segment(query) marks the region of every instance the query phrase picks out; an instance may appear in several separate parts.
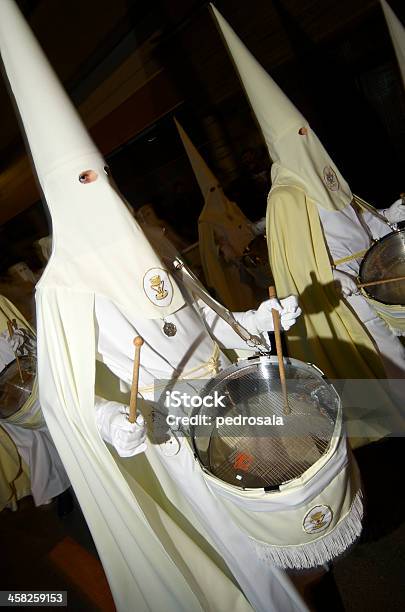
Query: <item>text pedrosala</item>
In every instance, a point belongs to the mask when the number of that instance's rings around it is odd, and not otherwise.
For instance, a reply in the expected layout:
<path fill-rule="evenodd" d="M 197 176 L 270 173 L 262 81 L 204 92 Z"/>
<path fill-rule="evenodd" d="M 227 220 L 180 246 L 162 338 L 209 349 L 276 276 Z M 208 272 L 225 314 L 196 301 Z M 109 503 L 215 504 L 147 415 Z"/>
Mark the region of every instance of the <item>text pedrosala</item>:
<path fill-rule="evenodd" d="M 169 427 L 177 426 L 178 427 L 199 426 L 209 426 L 215 423 L 215 427 L 218 428 L 225 425 L 244 426 L 248 425 L 253 426 L 283 426 L 284 422 L 283 417 L 278 415 L 260 416 L 248 416 L 244 415 L 228 416 L 217 416 L 213 417 L 208 415 L 197 414 L 199 415 L 183 416 L 170 415 L 166 416 L 166 422 Z"/>

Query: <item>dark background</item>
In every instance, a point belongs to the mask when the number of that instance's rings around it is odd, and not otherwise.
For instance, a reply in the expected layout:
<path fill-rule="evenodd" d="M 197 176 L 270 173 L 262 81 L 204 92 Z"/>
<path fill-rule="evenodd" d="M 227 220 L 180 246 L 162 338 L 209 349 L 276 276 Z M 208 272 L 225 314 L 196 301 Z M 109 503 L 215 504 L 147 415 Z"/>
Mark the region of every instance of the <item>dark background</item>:
<path fill-rule="evenodd" d="M 120 189 L 135 208 L 148 202 L 190 243 L 197 239 L 197 221 L 202 205 L 202 198 L 173 123 L 174 113 L 232 197 L 252 220 L 265 215 L 270 161 L 243 91 L 207 7 L 208 3 L 197 0 L 98 1 L 20 0 L 20 4 L 50 60 L 91 130 L 94 138 L 108 160 Z M 396 60 L 380 5 L 375 0 L 220 0 L 216 4 L 246 44 L 303 113 L 317 133 L 355 192 L 378 207 L 389 206 L 405 188 L 403 172 L 405 157 L 405 97 Z M 2 188 L 4 178 L 24 156 L 24 146 L 4 84 L 0 85 L 0 271 L 20 259 L 36 264 L 31 242 L 49 232 L 40 198 L 31 179 L 22 181 L 16 169 L 11 187 Z M 129 97 L 96 122 L 87 100 L 97 94 L 102 105 L 103 93 L 97 90 L 137 49 L 143 74 Z M 397 0 L 389 0 L 398 17 L 405 21 L 405 5 Z"/>

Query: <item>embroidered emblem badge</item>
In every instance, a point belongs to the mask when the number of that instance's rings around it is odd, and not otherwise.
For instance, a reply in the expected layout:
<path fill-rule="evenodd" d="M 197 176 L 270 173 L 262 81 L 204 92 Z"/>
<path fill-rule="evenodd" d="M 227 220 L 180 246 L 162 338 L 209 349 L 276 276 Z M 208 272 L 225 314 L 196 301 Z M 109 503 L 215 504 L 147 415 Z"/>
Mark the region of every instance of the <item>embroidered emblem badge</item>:
<path fill-rule="evenodd" d="M 144 276 L 143 285 L 145 293 L 150 301 L 157 306 L 164 307 L 170 305 L 173 297 L 173 288 L 169 276 L 165 270 L 157 268 L 154 268 L 149 270 Z"/>
<path fill-rule="evenodd" d="M 334 170 L 329 166 L 325 166 L 323 172 L 323 179 L 326 186 L 330 191 L 338 191 L 340 187 L 338 179 Z"/>
<path fill-rule="evenodd" d="M 312 508 L 305 516 L 303 522 L 303 528 L 306 533 L 311 534 L 318 533 L 322 532 L 329 527 L 333 517 L 333 513 L 330 507 L 326 505 L 319 505 Z"/>

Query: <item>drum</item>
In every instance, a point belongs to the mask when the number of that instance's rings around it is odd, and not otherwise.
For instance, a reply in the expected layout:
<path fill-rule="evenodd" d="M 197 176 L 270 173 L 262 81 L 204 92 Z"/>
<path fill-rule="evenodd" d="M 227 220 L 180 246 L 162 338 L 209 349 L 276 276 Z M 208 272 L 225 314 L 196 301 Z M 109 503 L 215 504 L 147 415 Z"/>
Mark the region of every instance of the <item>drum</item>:
<path fill-rule="evenodd" d="M 365 255 L 360 266 L 359 277 L 361 283 L 366 283 L 374 281 L 405 276 L 405 228 L 388 234 L 373 244 Z M 398 281 L 389 283 L 369 286 L 362 289 L 363 294 L 370 302 L 380 316 L 384 319 L 397 335 L 405 335 L 405 281 Z"/>
<path fill-rule="evenodd" d="M 294 359 L 285 360 L 288 396 L 288 414 L 281 386 L 277 358 L 265 356 L 242 361 L 226 369 L 207 383 L 200 394 L 205 403 L 193 413 L 195 425 L 190 428 L 190 436 L 195 456 L 202 469 L 208 486 L 227 508 L 231 517 L 249 537 L 249 541 L 263 560 L 287 568 L 309 568 L 329 561 L 346 550 L 361 534 L 362 506 L 358 469 L 350 455 L 342 429 L 341 401 L 334 388 L 317 368 Z M 213 403 L 206 398 L 219 400 L 219 407 L 208 407 Z"/>
<path fill-rule="evenodd" d="M 28 357 L 21 357 L 19 361 L 23 380 L 21 380 L 20 373 L 16 360 L 10 363 L 0 374 L 0 418 L 5 419 L 17 413 L 25 404 L 31 395 L 35 378 L 35 369 L 33 369 L 32 359 Z"/>

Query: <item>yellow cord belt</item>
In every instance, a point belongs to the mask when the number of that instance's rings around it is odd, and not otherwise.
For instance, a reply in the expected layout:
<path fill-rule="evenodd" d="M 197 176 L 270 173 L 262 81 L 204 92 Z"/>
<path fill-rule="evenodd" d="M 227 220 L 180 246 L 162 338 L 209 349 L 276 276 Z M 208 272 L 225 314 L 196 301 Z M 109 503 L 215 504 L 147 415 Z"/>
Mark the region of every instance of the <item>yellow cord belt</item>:
<path fill-rule="evenodd" d="M 335 267 L 341 264 L 357 259 L 363 258 L 369 249 L 365 249 L 363 250 L 355 253 L 340 259 L 336 260 L 333 261 L 333 264 Z"/>
<path fill-rule="evenodd" d="M 196 379 L 205 378 L 207 374 L 211 376 L 217 373 L 219 368 L 219 359 L 220 351 L 217 343 L 214 343 L 214 348 L 211 357 L 205 362 L 183 373 L 177 377 L 177 380 Z M 154 384 L 140 388 L 138 390 L 140 394 L 150 392 L 167 386 L 167 381 L 160 384 Z"/>

